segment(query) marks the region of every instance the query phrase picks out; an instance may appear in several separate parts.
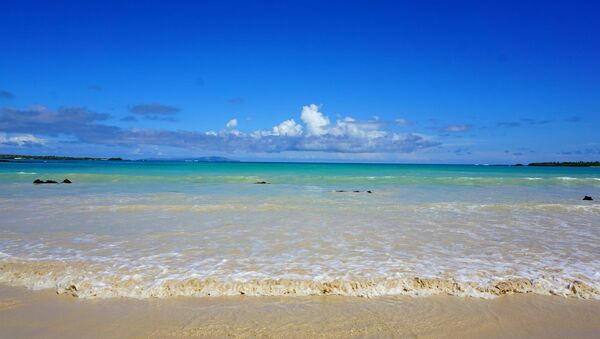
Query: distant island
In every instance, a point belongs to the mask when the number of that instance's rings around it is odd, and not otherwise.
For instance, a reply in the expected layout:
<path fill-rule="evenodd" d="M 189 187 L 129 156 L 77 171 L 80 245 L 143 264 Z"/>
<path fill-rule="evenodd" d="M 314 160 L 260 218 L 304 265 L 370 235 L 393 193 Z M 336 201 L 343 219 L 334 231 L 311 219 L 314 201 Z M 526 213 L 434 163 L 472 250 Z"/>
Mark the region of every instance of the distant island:
<path fill-rule="evenodd" d="M 31 160 L 49 160 L 68 161 L 72 160 L 89 161 L 131 161 L 118 157 L 103 158 L 91 157 L 75 157 L 61 156 L 39 155 L 27 155 L 5 154 L 0 154 L 0 162 L 21 162 Z M 238 162 L 240 161 L 224 157 L 214 156 L 205 156 L 207 157 L 183 158 L 173 158 L 169 159 L 163 158 L 158 158 L 140 159 L 134 161 L 174 161 L 197 162 Z"/>
<path fill-rule="evenodd" d="M 600 167 L 600 161 L 591 162 L 587 162 L 581 161 L 579 162 L 545 162 L 533 163 L 529 163 L 528 166 L 545 166 L 566 167 Z"/>
<path fill-rule="evenodd" d="M 224 157 L 216 156 L 206 156 L 206 157 L 184 158 L 157 158 L 141 159 L 137 161 L 174 161 L 195 162 L 241 162 L 238 160 L 236 160 Z"/>
<path fill-rule="evenodd" d="M 87 157 L 79 157 L 57 156 L 33 155 L 26 155 L 4 154 L 0 154 L 0 161 L 4 160 L 5 161 L 10 161 L 33 160 L 78 160 L 101 161 L 123 161 L 123 159 L 118 157 L 103 158 Z"/>

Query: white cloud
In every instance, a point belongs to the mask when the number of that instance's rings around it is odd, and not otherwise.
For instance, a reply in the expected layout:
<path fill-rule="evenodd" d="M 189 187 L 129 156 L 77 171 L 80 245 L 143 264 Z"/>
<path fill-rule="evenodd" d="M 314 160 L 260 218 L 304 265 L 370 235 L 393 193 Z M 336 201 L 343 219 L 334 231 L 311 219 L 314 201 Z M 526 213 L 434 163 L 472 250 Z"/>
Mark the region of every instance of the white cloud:
<path fill-rule="evenodd" d="M 303 107 L 301 115 L 301 119 L 305 124 L 307 128 L 307 136 L 319 136 L 323 135 L 327 133 L 327 127 L 330 123 L 329 119 L 320 112 L 318 106 L 314 104 L 311 104 Z"/>
<path fill-rule="evenodd" d="M 234 119 L 229 120 L 226 125 L 226 128 L 231 129 L 236 128 L 238 124 L 238 123 L 237 119 L 234 118 Z"/>
<path fill-rule="evenodd" d="M 273 133 L 276 135 L 287 136 L 291 136 L 293 137 L 302 135 L 303 131 L 303 127 L 295 122 L 294 119 L 290 119 L 283 122 L 278 125 L 273 127 Z"/>
<path fill-rule="evenodd" d="M 56 111 L 52 111 L 44 107 L 33 107 L 26 110 L 0 109 L 0 130 L 13 134 L 9 137 L 4 134 L 0 135 L 1 144 L 22 145 L 43 144 L 44 140 L 33 135 L 72 137 L 74 141 L 89 144 L 124 147 L 157 146 L 213 151 L 253 153 L 305 152 L 352 153 L 408 153 L 438 146 L 440 143 L 425 136 L 413 133 L 397 134 L 390 131 L 387 123 L 377 120 L 356 120 L 351 117 L 341 118 L 332 123 L 328 117 L 319 111 L 319 106 L 313 104 L 302 107 L 300 124 L 293 119 L 287 119 L 269 129 L 250 132 L 238 131 L 238 119 L 231 119 L 221 131 L 205 131 L 123 128 L 98 122 L 108 119 L 109 115 L 92 112 L 82 108 L 62 108 Z"/>
<path fill-rule="evenodd" d="M 47 141 L 44 139 L 35 137 L 31 134 L 18 135 L 12 136 L 8 136 L 4 133 L 0 133 L 0 145 L 27 146 L 38 145 L 42 145 Z"/>
<path fill-rule="evenodd" d="M 301 124 L 296 123 L 294 119 L 291 119 L 284 121 L 278 125 L 274 126 L 271 131 L 258 130 L 252 133 L 253 137 L 276 136 L 300 137 L 303 133 L 303 128 Z"/>
<path fill-rule="evenodd" d="M 401 118 L 397 118 L 399 119 L 395 119 L 395 123 L 401 126 L 406 126 L 410 125 L 410 123 L 407 119 Z"/>
<path fill-rule="evenodd" d="M 469 128 L 470 130 L 470 125 L 465 124 L 462 124 L 458 125 L 450 125 L 445 127 L 444 130 L 444 131 L 449 132 L 463 132 L 468 130 Z"/>
<path fill-rule="evenodd" d="M 337 121 L 335 127 L 329 128 L 328 134 L 335 136 L 356 138 L 369 139 L 374 139 L 384 137 L 389 133 L 381 129 L 381 123 L 374 121 L 363 121 L 359 122 L 350 117 L 347 117 Z"/>

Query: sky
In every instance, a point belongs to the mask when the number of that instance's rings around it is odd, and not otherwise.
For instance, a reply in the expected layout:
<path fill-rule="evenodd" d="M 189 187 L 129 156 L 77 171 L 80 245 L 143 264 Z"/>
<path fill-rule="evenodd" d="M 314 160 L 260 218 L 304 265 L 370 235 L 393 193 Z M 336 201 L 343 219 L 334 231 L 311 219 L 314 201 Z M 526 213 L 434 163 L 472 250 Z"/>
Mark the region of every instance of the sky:
<path fill-rule="evenodd" d="M 524 163 L 538 161 L 600 160 L 600 1 L 298 1 L 45 1 L 5 0 L 0 9 L 0 153 L 138 158 L 176 158 L 214 155 L 249 161 L 320 161 L 426 163 Z"/>

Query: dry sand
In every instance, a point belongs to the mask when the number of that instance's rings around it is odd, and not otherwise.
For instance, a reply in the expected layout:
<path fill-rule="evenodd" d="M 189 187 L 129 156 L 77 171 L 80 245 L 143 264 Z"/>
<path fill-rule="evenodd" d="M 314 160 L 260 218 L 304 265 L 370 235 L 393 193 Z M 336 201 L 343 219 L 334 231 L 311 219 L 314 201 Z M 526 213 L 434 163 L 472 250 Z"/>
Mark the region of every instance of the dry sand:
<path fill-rule="evenodd" d="M 49 290 L 36 292 L 20 288 L 1 286 L 0 291 L 0 336 L 4 338 L 35 338 L 180 337 L 440 337 L 530 337 L 547 338 L 570 337 L 600 337 L 600 301 L 536 295 L 520 295 L 506 296 L 491 300 L 445 296 L 423 297 L 393 297 L 363 298 L 330 296 L 320 297 L 245 297 L 181 298 L 135 300 L 131 299 L 104 299 L 86 300 L 57 294 Z"/>

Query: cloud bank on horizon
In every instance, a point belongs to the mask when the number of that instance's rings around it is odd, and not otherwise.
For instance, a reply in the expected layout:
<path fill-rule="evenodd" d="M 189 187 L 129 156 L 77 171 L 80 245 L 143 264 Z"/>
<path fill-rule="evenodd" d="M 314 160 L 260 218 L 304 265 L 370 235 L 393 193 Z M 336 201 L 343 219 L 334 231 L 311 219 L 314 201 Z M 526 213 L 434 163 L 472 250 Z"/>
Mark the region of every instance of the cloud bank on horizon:
<path fill-rule="evenodd" d="M 240 131 L 237 118 L 230 119 L 222 130 L 216 131 L 207 131 L 123 128 L 106 123 L 112 117 L 108 114 L 94 112 L 83 107 L 61 107 L 55 111 L 43 106 L 32 106 L 25 109 L 5 108 L 0 110 L 0 145 L 23 146 L 42 146 L 51 142 L 76 142 L 94 145 L 117 146 L 137 146 L 141 145 L 164 146 L 193 150 L 242 153 L 316 152 L 351 153 L 409 153 L 438 146 L 442 144 L 423 134 L 417 133 L 398 133 L 387 130 L 387 124 L 376 120 L 360 121 L 347 116 L 334 122 L 320 110 L 319 105 L 312 104 L 302 107 L 299 123 L 293 118 L 285 120 L 269 129 L 261 129 L 248 132 Z M 169 115 L 174 114 L 180 110 L 170 106 L 155 104 L 134 105 L 129 111 L 137 114 L 153 116 L 158 114 Z"/>

